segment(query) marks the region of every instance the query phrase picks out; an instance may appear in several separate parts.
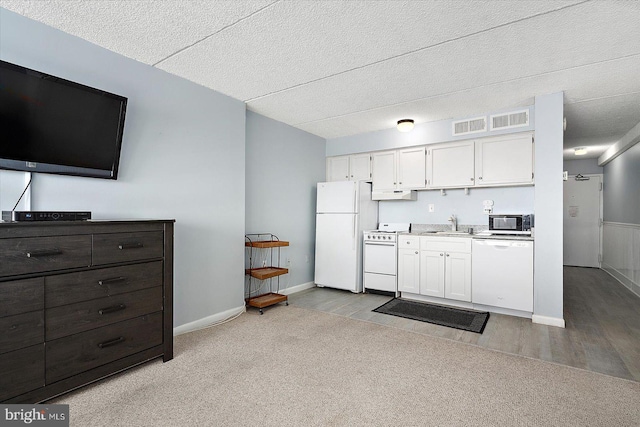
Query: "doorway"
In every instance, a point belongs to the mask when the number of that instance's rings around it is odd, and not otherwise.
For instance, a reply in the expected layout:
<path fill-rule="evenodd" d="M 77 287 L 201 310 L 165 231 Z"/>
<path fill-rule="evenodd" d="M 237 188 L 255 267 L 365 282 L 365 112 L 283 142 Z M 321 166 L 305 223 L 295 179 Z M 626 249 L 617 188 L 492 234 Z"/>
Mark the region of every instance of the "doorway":
<path fill-rule="evenodd" d="M 602 199 L 602 175 L 598 174 L 591 175 L 583 174 L 569 176 L 564 182 L 563 197 L 563 264 L 567 266 L 592 267 L 600 268 L 601 260 L 603 204 Z"/>

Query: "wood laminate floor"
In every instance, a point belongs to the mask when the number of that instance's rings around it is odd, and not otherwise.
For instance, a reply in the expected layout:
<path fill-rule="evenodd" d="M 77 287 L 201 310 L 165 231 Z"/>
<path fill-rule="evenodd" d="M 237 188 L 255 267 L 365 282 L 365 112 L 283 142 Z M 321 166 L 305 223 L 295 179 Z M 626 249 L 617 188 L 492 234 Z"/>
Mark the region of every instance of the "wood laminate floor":
<path fill-rule="evenodd" d="M 290 304 L 421 333 L 464 342 L 499 351 L 543 360 L 640 382 L 640 298 L 634 294 L 602 270 L 589 268 L 564 267 L 564 313 L 566 329 L 536 324 L 527 319 L 492 313 L 483 333 L 479 334 L 373 312 L 372 310 L 388 301 L 392 297 L 375 294 L 359 294 L 327 288 L 314 288 L 288 296 Z"/>

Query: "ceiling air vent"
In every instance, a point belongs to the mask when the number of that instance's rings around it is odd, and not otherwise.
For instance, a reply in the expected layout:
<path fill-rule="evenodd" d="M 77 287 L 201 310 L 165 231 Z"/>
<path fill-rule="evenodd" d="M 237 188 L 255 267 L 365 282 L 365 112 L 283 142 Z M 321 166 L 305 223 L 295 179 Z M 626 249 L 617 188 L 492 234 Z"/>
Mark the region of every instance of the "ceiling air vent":
<path fill-rule="evenodd" d="M 496 115 L 492 115 L 490 118 L 491 126 L 490 130 L 497 130 L 529 126 L 529 110 L 523 110 L 521 111 L 517 111 Z"/>
<path fill-rule="evenodd" d="M 453 136 L 482 132 L 487 131 L 487 125 L 485 117 L 478 117 L 480 118 L 467 119 L 453 122 Z"/>

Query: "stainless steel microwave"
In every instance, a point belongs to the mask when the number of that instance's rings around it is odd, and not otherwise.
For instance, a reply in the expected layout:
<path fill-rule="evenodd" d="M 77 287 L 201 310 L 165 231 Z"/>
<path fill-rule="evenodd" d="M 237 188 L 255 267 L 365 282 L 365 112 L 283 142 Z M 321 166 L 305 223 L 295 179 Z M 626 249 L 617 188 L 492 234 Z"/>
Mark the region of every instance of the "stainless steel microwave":
<path fill-rule="evenodd" d="M 501 215 L 495 214 L 493 215 L 489 215 L 489 231 L 494 234 L 519 234 L 530 235 L 533 224 L 533 215 L 529 214 L 503 214 Z"/>

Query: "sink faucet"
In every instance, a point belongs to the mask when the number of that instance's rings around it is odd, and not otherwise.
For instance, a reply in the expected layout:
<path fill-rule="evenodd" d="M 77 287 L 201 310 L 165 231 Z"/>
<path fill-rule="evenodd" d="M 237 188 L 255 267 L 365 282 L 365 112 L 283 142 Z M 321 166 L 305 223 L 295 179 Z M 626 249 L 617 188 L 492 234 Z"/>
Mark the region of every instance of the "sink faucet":
<path fill-rule="evenodd" d="M 452 223 L 452 231 L 457 231 L 457 219 L 455 215 L 453 213 L 448 220 L 448 221 Z"/>

